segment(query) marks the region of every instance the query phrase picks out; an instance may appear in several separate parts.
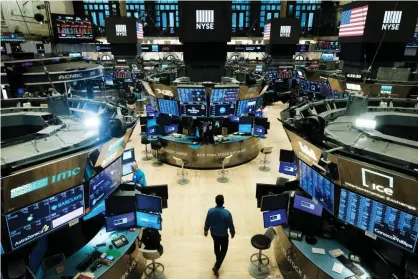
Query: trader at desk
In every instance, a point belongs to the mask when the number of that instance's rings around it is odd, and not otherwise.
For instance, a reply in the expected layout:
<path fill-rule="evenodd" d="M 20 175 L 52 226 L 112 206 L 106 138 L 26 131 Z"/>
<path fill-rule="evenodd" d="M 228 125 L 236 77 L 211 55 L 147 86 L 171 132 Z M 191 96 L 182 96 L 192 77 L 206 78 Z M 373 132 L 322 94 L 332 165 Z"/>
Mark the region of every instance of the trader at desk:
<path fill-rule="evenodd" d="M 138 168 L 138 166 L 136 162 L 133 162 L 131 166 L 133 172 L 132 181 L 132 182 L 141 186 L 142 187 L 143 187 L 147 186 L 146 181 L 145 175 L 143 171 L 142 170 Z"/>

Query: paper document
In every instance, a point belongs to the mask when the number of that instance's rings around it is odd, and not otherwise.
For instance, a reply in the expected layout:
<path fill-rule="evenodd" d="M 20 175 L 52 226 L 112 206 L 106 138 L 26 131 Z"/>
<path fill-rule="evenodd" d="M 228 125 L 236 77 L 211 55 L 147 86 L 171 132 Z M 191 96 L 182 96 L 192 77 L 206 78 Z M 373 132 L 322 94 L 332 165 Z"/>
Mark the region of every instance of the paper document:
<path fill-rule="evenodd" d="M 316 254 L 325 254 L 325 250 L 322 248 L 312 248 L 312 252 Z"/>
<path fill-rule="evenodd" d="M 337 273 L 341 274 L 344 268 L 344 266 L 342 264 L 338 263 L 334 263 L 332 270 L 333 271 Z"/>

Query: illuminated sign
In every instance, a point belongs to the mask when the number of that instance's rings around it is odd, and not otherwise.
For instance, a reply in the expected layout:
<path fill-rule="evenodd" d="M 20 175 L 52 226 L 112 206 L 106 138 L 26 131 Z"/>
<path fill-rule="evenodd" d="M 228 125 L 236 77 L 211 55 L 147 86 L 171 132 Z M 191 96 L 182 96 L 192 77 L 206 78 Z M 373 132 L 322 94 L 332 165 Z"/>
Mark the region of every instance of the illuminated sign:
<path fill-rule="evenodd" d="M 116 36 L 127 36 L 127 29 L 125 24 L 116 24 L 115 27 L 116 32 Z"/>
<path fill-rule="evenodd" d="M 281 26 L 280 29 L 280 37 L 290 37 L 291 33 L 291 26 Z"/>
<path fill-rule="evenodd" d="M 382 30 L 394 31 L 398 31 L 399 29 L 402 15 L 402 11 L 385 11 L 382 27 Z"/>
<path fill-rule="evenodd" d="M 362 77 L 362 76 L 361 74 L 347 73 L 346 76 L 346 78 L 359 79 L 363 78 Z"/>
<path fill-rule="evenodd" d="M 293 149 L 298 158 L 301 159 L 309 165 L 311 166 L 318 163 L 318 162 L 322 155 L 322 150 L 304 139 L 296 134 L 286 129 L 285 130 L 290 140 Z"/>
<path fill-rule="evenodd" d="M 303 142 L 298 142 L 300 147 L 300 150 L 306 155 L 312 159 L 317 161 L 319 159 L 316 156 L 314 151 L 307 146 L 302 143 Z"/>
<path fill-rule="evenodd" d="M 196 28 L 197 30 L 201 29 L 206 30 L 213 30 L 214 28 L 214 10 L 196 10 Z"/>
<path fill-rule="evenodd" d="M 157 91 L 155 92 L 169 97 L 173 97 L 174 96 L 172 91 L 168 90 L 163 90 L 158 88 L 154 89 Z"/>
<path fill-rule="evenodd" d="M 80 78 L 82 77 L 82 73 L 79 73 L 75 74 L 71 74 L 63 75 L 59 75 L 58 80 L 67 79 L 71 79 Z"/>
<path fill-rule="evenodd" d="M 391 196 L 393 195 L 393 177 L 377 172 L 363 168 L 362 169 L 362 180 L 363 186 L 371 189 L 385 194 Z M 377 180 L 378 182 L 375 181 Z"/>

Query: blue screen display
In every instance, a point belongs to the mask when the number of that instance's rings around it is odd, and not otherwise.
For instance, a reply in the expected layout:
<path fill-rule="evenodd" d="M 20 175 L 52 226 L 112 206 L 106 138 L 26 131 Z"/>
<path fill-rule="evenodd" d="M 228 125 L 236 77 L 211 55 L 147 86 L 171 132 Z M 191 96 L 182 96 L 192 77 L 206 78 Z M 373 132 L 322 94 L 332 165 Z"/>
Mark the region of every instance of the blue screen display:
<path fill-rule="evenodd" d="M 151 118 L 153 119 L 148 119 L 147 122 L 147 127 L 152 127 L 157 125 L 157 122 L 156 118 Z"/>
<path fill-rule="evenodd" d="M 231 116 L 230 119 L 231 122 L 237 122 L 238 124 L 239 120 L 239 117 L 237 116 Z"/>
<path fill-rule="evenodd" d="M 152 111 L 147 111 L 146 115 L 148 116 L 146 117 L 152 117 L 157 118 L 159 115 L 159 113 L 155 111 L 150 112 Z"/>
<path fill-rule="evenodd" d="M 118 159 L 108 166 L 101 172 L 91 179 L 89 185 L 89 202 L 90 210 L 97 206 L 100 202 L 114 191 L 121 182 L 122 174 L 122 159 L 119 157 Z"/>
<path fill-rule="evenodd" d="M 177 89 L 179 97 L 180 102 L 185 103 L 206 103 L 206 93 L 205 88 L 184 88 L 178 87 Z"/>
<path fill-rule="evenodd" d="M 286 209 L 278 209 L 280 210 L 276 210 L 265 212 L 263 212 L 264 229 L 265 228 L 273 227 L 277 226 L 288 223 L 287 222 L 287 216 Z"/>
<path fill-rule="evenodd" d="M 170 115 L 179 116 L 179 109 L 178 104 L 176 100 L 160 99 L 158 99 L 159 109 L 160 107 L 160 113 L 168 114 Z"/>
<path fill-rule="evenodd" d="M 154 127 L 147 127 L 147 136 L 153 136 L 157 134 L 157 131 L 156 126 L 152 126 Z"/>
<path fill-rule="evenodd" d="M 256 111 L 255 113 L 255 117 L 259 118 L 263 118 L 263 113 L 260 111 Z"/>
<path fill-rule="evenodd" d="M 64 192 L 21 209 L 10 214 L 6 215 L 6 221 L 9 233 L 11 244 L 13 250 L 22 246 L 58 228 L 79 217 L 84 215 L 85 210 L 84 201 L 84 189 L 82 185 L 80 185 Z"/>
<path fill-rule="evenodd" d="M 257 125 L 255 125 L 254 128 L 254 135 L 260 136 L 264 136 L 265 134 L 265 128 L 261 126 Z"/>
<path fill-rule="evenodd" d="M 258 109 L 262 106 L 264 98 L 264 95 L 262 95 L 258 97 L 257 100 L 256 105 L 256 109 Z"/>
<path fill-rule="evenodd" d="M 293 207 L 300 210 L 314 215 L 321 216 L 322 214 L 323 207 L 312 200 L 295 194 Z"/>
<path fill-rule="evenodd" d="M 169 125 L 164 127 L 165 131 L 165 134 L 178 133 L 178 125 L 176 124 L 172 124 L 174 125 Z"/>
<path fill-rule="evenodd" d="M 253 98 L 249 99 L 241 100 L 238 102 L 238 106 L 236 115 L 239 116 L 250 113 L 255 112 L 257 108 L 256 109 L 257 102 L 257 98 Z"/>
<path fill-rule="evenodd" d="M 133 211 L 132 213 L 128 213 L 115 216 L 106 217 L 106 231 L 108 232 L 123 229 L 127 229 L 132 228 L 136 226 L 135 214 Z"/>
<path fill-rule="evenodd" d="M 235 103 L 226 103 L 222 104 L 211 104 L 210 111 L 210 116 L 219 117 L 233 115 L 235 114 Z"/>
<path fill-rule="evenodd" d="M 161 224 L 161 219 L 159 214 L 155 214 L 143 212 L 136 212 L 136 218 L 137 226 L 139 227 L 157 229 L 155 230 L 160 230 L 162 229 Z"/>
<path fill-rule="evenodd" d="M 181 105 L 181 115 L 195 117 L 205 117 L 207 116 L 206 105 L 204 104 L 185 104 Z"/>
<path fill-rule="evenodd" d="M 143 211 L 156 212 L 161 213 L 162 211 L 162 207 L 161 198 L 157 196 L 151 196 L 147 195 L 137 194 L 136 196 L 136 200 L 137 210 L 139 211 Z"/>
<path fill-rule="evenodd" d="M 232 103 L 236 102 L 238 96 L 239 88 L 216 88 L 216 87 L 212 89 L 211 96 L 211 103 Z"/>
<path fill-rule="evenodd" d="M 300 180 L 300 186 L 310 195 L 315 198 L 318 202 L 322 204 L 326 210 L 327 210 L 334 215 L 334 184 L 323 176 L 314 170 L 301 160 L 299 160 Z"/>
<path fill-rule="evenodd" d="M 263 71 L 263 65 L 256 65 L 256 69 L 255 70 L 260 72 Z"/>
<path fill-rule="evenodd" d="M 367 231 L 376 235 L 382 239 L 411 252 L 415 251 L 418 235 L 418 218 L 412 215 L 357 194 L 343 189 L 341 189 L 338 218 L 365 231 Z"/>
<path fill-rule="evenodd" d="M 251 124 L 239 124 L 239 133 L 251 134 L 252 126 Z"/>
<path fill-rule="evenodd" d="M 279 169 L 279 173 L 281 173 L 289 175 L 296 176 L 297 171 L 296 164 L 287 162 L 280 162 Z"/>

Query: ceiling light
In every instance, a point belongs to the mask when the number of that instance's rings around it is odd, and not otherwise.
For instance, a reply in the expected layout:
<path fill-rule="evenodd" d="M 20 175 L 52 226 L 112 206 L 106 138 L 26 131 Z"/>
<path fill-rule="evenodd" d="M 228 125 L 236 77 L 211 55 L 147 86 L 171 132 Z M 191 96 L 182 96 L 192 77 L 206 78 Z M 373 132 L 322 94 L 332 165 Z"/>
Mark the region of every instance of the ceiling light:
<path fill-rule="evenodd" d="M 376 125 L 376 121 L 375 120 L 365 119 L 356 119 L 355 125 L 357 128 L 370 129 L 375 129 Z"/>
<path fill-rule="evenodd" d="M 90 128 L 98 128 L 100 124 L 100 119 L 96 117 L 90 117 L 86 119 L 85 118 L 84 123 L 85 127 Z"/>

